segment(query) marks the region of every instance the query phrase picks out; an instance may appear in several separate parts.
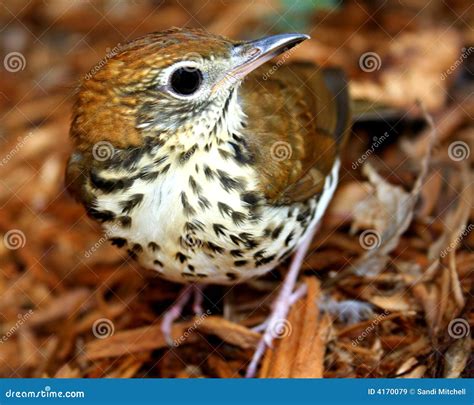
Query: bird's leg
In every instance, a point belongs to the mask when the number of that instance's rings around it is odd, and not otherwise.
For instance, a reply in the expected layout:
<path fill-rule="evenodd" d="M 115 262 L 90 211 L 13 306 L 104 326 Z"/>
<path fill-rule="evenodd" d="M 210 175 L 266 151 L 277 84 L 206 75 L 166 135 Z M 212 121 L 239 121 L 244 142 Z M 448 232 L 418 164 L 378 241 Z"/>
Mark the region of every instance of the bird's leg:
<path fill-rule="evenodd" d="M 195 315 L 200 315 L 203 313 L 203 309 L 202 305 L 203 301 L 203 292 L 202 294 L 203 287 L 202 285 L 194 284 L 193 286 L 194 292 L 193 311 Z"/>
<path fill-rule="evenodd" d="M 172 328 L 173 323 L 182 313 L 184 307 L 189 301 L 193 292 L 194 294 L 193 311 L 197 314 L 202 313 L 202 287 L 191 283 L 183 288 L 174 304 L 165 312 L 161 325 L 161 329 L 166 341 L 170 346 L 173 345 Z"/>
<path fill-rule="evenodd" d="M 318 227 L 314 225 L 310 232 L 306 235 L 301 244 L 297 249 L 291 263 L 290 268 L 286 276 L 280 291 L 274 303 L 272 312 L 267 321 L 264 323 L 265 327 L 263 335 L 258 344 L 255 352 L 246 372 L 246 378 L 251 378 L 255 376 L 258 365 L 267 347 L 271 347 L 273 339 L 280 334 L 282 326 L 286 320 L 291 305 L 306 293 L 306 287 L 303 286 L 294 291 L 297 279 L 305 257 L 314 235 Z"/>
<path fill-rule="evenodd" d="M 297 301 L 305 295 L 307 291 L 307 287 L 306 284 L 301 284 L 296 291 L 291 294 L 289 301 L 289 305 L 290 307 Z M 251 328 L 251 330 L 258 333 L 263 332 L 266 328 L 269 322 L 269 318 L 260 324 L 256 326 Z"/>

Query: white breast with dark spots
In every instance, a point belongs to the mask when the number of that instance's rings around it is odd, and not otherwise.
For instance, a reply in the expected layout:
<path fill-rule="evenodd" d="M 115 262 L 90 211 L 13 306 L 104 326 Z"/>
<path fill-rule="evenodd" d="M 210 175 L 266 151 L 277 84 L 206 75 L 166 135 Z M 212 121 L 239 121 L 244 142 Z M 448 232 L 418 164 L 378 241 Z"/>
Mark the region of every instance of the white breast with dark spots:
<path fill-rule="evenodd" d="M 333 194 L 337 181 L 339 162 L 335 164 L 331 175 L 327 178 L 323 194 L 308 201 L 288 206 L 269 206 L 257 192 L 256 175 L 252 166 L 243 164 L 232 158 L 232 148 L 224 144 L 205 150 L 199 147 L 181 163 L 176 158 L 158 159 L 161 169 L 155 177 L 135 178 L 132 185 L 125 192 L 97 194 L 96 210 L 113 212 L 114 220 L 105 222 L 105 228 L 113 243 L 126 249 L 132 257 L 145 267 L 158 271 L 163 277 L 176 282 L 231 283 L 240 282 L 268 272 L 283 260 L 290 256 L 304 235 L 322 216 Z"/>

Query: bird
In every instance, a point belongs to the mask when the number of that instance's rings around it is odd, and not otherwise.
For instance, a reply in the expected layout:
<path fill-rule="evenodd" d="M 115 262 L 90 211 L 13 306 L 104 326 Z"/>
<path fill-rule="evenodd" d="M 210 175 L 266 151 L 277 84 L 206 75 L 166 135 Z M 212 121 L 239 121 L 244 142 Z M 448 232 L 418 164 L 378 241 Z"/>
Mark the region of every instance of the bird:
<path fill-rule="evenodd" d="M 294 296 L 305 291 L 297 287 L 298 274 L 309 246 L 336 188 L 342 153 L 349 133 L 351 113 L 346 76 L 339 68 L 323 68 L 309 62 L 271 61 L 303 43 L 310 36 L 298 33 L 275 34 L 251 41 L 234 40 L 199 29 L 172 28 L 165 31 L 147 34 L 118 47 L 90 71 L 79 83 L 69 132 L 73 147 L 66 169 L 66 188 L 84 207 L 89 217 L 101 223 L 112 244 L 124 250 L 144 268 L 155 270 L 162 278 L 185 285 L 176 301 L 163 316 L 162 331 L 170 342 L 172 324 L 194 295 L 193 311 L 202 312 L 202 288 L 209 284 L 234 285 L 264 275 L 292 256 L 292 261 L 267 321 L 262 327 L 262 338 L 248 367 L 246 377 L 254 377 L 265 349 L 271 346 L 276 325 L 285 319 Z"/>

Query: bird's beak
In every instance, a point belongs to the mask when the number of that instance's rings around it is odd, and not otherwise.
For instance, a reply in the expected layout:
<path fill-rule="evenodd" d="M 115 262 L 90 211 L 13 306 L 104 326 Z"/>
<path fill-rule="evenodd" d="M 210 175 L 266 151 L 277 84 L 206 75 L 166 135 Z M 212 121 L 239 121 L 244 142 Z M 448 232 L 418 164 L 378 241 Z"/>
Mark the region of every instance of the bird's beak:
<path fill-rule="evenodd" d="M 231 58 L 232 60 L 232 67 L 226 73 L 226 77 L 214 86 L 214 90 L 219 87 L 227 81 L 237 82 L 244 78 L 249 73 L 271 59 L 283 53 L 299 44 L 303 41 L 310 38 L 308 35 L 296 33 L 289 33 L 275 35 L 252 41 L 241 43 L 233 46 Z"/>

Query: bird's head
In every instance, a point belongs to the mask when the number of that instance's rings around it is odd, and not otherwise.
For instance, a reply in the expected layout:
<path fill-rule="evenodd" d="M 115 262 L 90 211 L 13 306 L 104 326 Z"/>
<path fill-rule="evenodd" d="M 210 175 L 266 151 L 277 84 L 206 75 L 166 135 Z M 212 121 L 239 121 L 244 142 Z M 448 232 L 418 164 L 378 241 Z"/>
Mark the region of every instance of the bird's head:
<path fill-rule="evenodd" d="M 164 137 L 179 136 L 183 142 L 192 137 L 209 136 L 209 132 L 217 125 L 225 112 L 237 98 L 237 88 L 246 75 L 270 59 L 308 38 L 308 36 L 299 34 L 280 34 L 249 42 L 234 41 L 204 31 L 175 29 L 146 35 L 114 50 L 95 66 L 86 76 L 82 83 L 74 109 L 71 133 L 79 148 L 86 149 L 100 141 L 108 141 L 118 148 L 140 146 L 146 137 Z"/>

